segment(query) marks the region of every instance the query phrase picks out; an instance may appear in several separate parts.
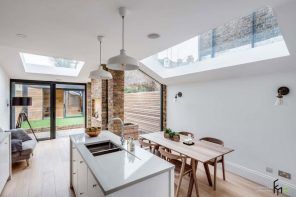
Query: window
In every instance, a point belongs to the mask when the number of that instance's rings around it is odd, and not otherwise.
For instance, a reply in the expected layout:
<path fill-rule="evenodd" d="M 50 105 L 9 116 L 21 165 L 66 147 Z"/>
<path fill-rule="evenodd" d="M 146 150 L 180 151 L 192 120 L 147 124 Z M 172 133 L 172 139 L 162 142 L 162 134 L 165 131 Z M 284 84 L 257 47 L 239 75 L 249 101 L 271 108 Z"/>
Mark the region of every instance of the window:
<path fill-rule="evenodd" d="M 286 56 L 290 54 L 289 53 L 275 16 L 272 9 L 269 7 L 264 7 L 246 16 L 235 19 L 224 24 L 216 28 L 210 30 L 188 40 L 142 60 L 143 65 L 144 64 L 164 78 L 204 71 L 224 67 L 231 66 L 263 60 Z"/>
<path fill-rule="evenodd" d="M 20 53 L 20 56 L 23 63 L 24 69 L 25 67 L 25 72 L 30 73 L 49 74 L 53 75 L 74 76 L 78 76 L 79 73 L 84 64 L 84 62 L 76 60 L 72 60 L 68 59 L 51 57 L 25 53 Z"/>

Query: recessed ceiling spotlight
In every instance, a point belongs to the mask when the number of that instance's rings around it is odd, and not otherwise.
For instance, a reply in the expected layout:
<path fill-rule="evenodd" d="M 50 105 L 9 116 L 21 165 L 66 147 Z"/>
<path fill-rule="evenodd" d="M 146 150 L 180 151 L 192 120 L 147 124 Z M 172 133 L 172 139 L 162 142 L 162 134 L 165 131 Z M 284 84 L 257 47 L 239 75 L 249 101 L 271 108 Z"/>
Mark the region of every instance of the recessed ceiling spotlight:
<path fill-rule="evenodd" d="M 157 39 L 161 36 L 159 34 L 155 33 L 151 33 L 146 36 L 150 39 Z"/>
<path fill-rule="evenodd" d="M 18 33 L 19 34 L 16 34 L 17 37 L 22 38 L 27 38 L 27 35 Z"/>

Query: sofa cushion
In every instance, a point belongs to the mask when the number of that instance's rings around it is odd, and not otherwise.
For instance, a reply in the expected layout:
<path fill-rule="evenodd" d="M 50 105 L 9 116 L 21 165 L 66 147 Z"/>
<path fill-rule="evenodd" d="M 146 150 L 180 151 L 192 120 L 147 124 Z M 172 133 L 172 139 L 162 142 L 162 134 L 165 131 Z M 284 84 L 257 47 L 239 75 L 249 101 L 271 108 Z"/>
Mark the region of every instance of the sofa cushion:
<path fill-rule="evenodd" d="M 22 143 L 22 150 L 21 155 L 25 155 L 30 154 L 32 153 L 37 143 L 36 140 L 32 140 L 34 139 L 27 141 L 26 141 Z"/>
<path fill-rule="evenodd" d="M 11 139 L 11 151 L 14 152 L 22 151 L 22 140 L 16 139 Z"/>
<path fill-rule="evenodd" d="M 28 141 L 33 139 L 23 130 L 25 129 L 18 128 L 20 129 L 15 129 L 9 130 L 6 132 L 11 132 L 11 139 L 17 139 L 22 140 L 22 142 Z"/>

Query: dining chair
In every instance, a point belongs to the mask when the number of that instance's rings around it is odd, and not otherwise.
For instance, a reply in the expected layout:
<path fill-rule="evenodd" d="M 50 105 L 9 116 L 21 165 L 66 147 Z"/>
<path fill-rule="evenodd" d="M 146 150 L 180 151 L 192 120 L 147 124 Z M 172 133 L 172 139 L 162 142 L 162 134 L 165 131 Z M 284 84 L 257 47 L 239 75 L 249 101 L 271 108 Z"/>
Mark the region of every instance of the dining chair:
<path fill-rule="evenodd" d="M 148 149 L 154 154 L 160 156 L 160 154 L 158 150 L 159 149 L 159 145 L 154 143 L 151 143 L 151 141 L 141 138 L 138 139 L 138 140 L 141 148 Z"/>
<path fill-rule="evenodd" d="M 194 134 L 190 132 L 184 131 L 179 131 L 181 132 L 177 132 L 182 135 L 189 136 L 192 138 L 194 138 Z"/>
<path fill-rule="evenodd" d="M 167 148 L 161 146 L 160 148 L 159 146 L 159 151 L 162 158 L 173 164 L 175 167 L 175 182 L 176 188 L 175 197 L 178 197 L 182 181 L 183 177 L 188 174 L 190 174 L 193 176 L 194 176 L 192 172 L 192 166 L 186 163 L 186 161 L 188 157 L 180 155 L 177 155 L 170 152 L 169 151 Z M 196 183 L 195 185 L 197 193 L 198 195 L 198 191 L 197 182 L 194 183 Z"/>
<path fill-rule="evenodd" d="M 209 161 L 205 163 L 204 162 L 204 167 L 209 181 L 209 185 L 212 186 L 211 178 L 209 168 L 208 164 L 209 165 L 214 166 L 214 181 L 216 182 L 217 165 L 215 165 L 215 159 Z M 224 142 L 222 140 L 210 137 L 203 137 L 205 138 L 201 138 L 200 141 L 206 141 L 210 142 L 224 146 Z M 225 169 L 224 156 L 219 156 L 221 157 L 218 157 L 216 162 L 222 164 L 223 179 L 224 181 L 226 180 L 225 173 Z"/>

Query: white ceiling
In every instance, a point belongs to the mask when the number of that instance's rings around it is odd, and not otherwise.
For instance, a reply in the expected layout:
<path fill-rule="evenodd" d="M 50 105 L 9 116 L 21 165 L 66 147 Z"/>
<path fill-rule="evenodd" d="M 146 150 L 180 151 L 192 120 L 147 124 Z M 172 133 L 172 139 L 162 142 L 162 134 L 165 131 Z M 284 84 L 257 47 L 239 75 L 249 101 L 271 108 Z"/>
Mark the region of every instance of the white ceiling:
<path fill-rule="evenodd" d="M 163 80 L 156 74 L 143 65 L 142 69 L 163 83 L 184 82 L 199 79 L 206 79 L 219 77 L 219 72 L 226 76 L 234 76 L 244 73 L 276 72 L 286 70 L 295 69 L 296 28 L 292 20 L 296 18 L 295 10 L 296 6 L 295 0 L 189 0 L 182 1 L 178 0 L 104 0 L 52 0 L 48 1 L 40 0 L 0 0 L 0 65 L 4 68 L 11 78 L 15 78 L 39 80 L 54 80 L 80 82 L 89 81 L 88 76 L 89 72 L 95 68 L 98 61 L 98 43 L 96 39 L 96 35 L 105 35 L 103 46 L 103 63 L 109 58 L 119 53 L 121 38 L 120 34 L 121 28 L 121 20 L 117 12 L 118 7 L 125 6 L 131 11 L 126 20 L 126 47 L 128 55 L 136 57 L 140 60 L 162 50 L 181 42 L 209 29 L 220 25 L 234 18 L 247 14 L 256 9 L 266 5 L 273 7 L 277 15 L 280 26 L 290 52 L 290 57 L 262 62 L 252 63 L 251 66 L 243 65 L 240 71 L 236 68 L 196 74 Z M 24 52 L 79 60 L 87 62 L 77 78 L 25 73 L 18 52 Z M 156 32 L 162 36 L 156 40 L 149 40 L 145 35 Z M 27 38 L 20 38 L 15 35 L 20 33 L 27 35 Z M 267 63 L 275 66 L 266 66 Z"/>

